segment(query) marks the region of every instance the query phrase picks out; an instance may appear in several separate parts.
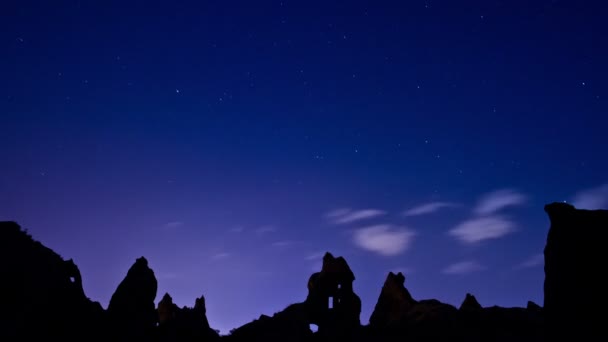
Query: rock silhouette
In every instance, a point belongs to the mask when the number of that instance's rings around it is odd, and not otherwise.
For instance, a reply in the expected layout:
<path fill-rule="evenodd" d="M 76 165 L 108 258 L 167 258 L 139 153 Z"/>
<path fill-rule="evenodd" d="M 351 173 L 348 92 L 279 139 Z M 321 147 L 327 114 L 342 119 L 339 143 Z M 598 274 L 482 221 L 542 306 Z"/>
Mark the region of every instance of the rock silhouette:
<path fill-rule="evenodd" d="M 316 324 L 320 334 L 329 334 L 331 335 L 340 334 L 352 328 L 360 326 L 361 300 L 353 291 L 353 284 L 355 277 L 344 258 L 340 257 L 336 258 L 328 251 L 323 258 L 322 271 L 312 274 L 308 282 L 308 295 L 305 302 L 309 319 L 309 323 Z"/>
<path fill-rule="evenodd" d="M 129 270 L 126 276 L 112 296 L 107 310 L 114 329 L 117 333 L 116 337 L 128 339 L 135 339 L 150 338 L 158 322 L 158 315 L 154 301 L 156 296 L 157 288 L 157 281 L 153 272 L 148 266 L 148 262 L 144 257 L 140 257 Z"/>
<path fill-rule="evenodd" d="M 258 319 L 232 331 L 230 338 L 234 340 L 295 341 L 308 341 L 312 335 L 309 324 L 314 324 L 318 326 L 317 336 L 326 339 L 345 339 L 351 337 L 358 332 L 360 325 L 361 302 L 358 296 L 354 293 L 352 284 L 355 279 L 354 275 L 344 258 L 340 257 L 335 258 L 331 253 L 327 252 L 324 256 L 321 271 L 312 274 L 309 279 L 307 287 L 309 292 L 304 302 L 290 305 L 284 310 L 275 314 L 271 317 L 263 315 Z"/>
<path fill-rule="evenodd" d="M 605 231 L 608 227 L 608 210 L 578 210 L 569 204 L 561 203 L 553 203 L 545 206 L 545 210 L 549 217 L 551 224 L 544 253 L 545 261 L 544 306 L 547 317 L 549 338 L 559 338 L 583 331 L 600 340 L 608 337 L 608 333 L 604 327 L 604 315 L 595 315 L 596 311 L 608 307 L 608 283 L 605 276 L 601 271 L 605 266 L 605 249 L 608 244 L 608 236 Z"/>
<path fill-rule="evenodd" d="M 477 300 L 472 294 L 468 293 L 467 293 L 464 300 L 459 308 L 459 310 L 464 311 L 478 311 L 483 309 L 482 307 Z"/>
<path fill-rule="evenodd" d="M 58 254 L 34 240 L 14 222 L 0 222 L 0 254 L 2 278 L 0 282 L 0 290 L 3 295 L 3 307 L 0 314 L 0 341 L 34 340 L 42 338 L 73 341 L 94 340 L 106 324 L 104 311 L 99 303 L 90 301 L 84 294 L 80 272 L 72 260 L 65 261 Z"/>
<path fill-rule="evenodd" d="M 606 334 L 602 329 L 601 315 L 590 314 L 607 303 L 606 285 L 600 272 L 605 236 L 601 230 L 608 226 L 608 211 L 578 210 L 567 204 L 555 203 L 544 206 L 551 222 L 545 249 L 544 307 L 529 301 L 526 308 L 482 307 L 472 294 L 467 293 L 459 309 L 434 299 L 415 300 L 405 286 L 405 276 L 401 273 L 387 275 L 368 325 L 360 325 L 361 301 L 352 288 L 355 276 L 345 259 L 326 252 L 321 270 L 311 275 L 307 284 L 308 294 L 304 301 L 290 305 L 271 316 L 263 315 L 251 322 L 233 330 L 226 336 L 220 336 L 209 326 L 204 297 L 197 298 L 193 307 L 179 308 L 167 292 L 156 306 L 157 280 L 145 257 L 138 258 L 114 293 L 106 310 L 85 296 L 80 272 L 73 260 L 64 260 L 57 254 L 33 239 L 14 222 L 0 222 L 0 256 L 2 261 L 3 279 L 0 290 L 6 294 L 0 320 L 0 341 L 24 340 L 103 341 L 220 341 L 393 341 L 397 340 L 506 341 L 537 341 L 567 336 L 590 336 L 603 340 Z M 313 334 L 309 324 L 318 325 L 318 331 Z"/>
<path fill-rule="evenodd" d="M 379 328 L 385 328 L 394 326 L 403 320 L 405 315 L 416 303 L 407 289 L 404 287 L 405 277 L 402 273 L 394 274 L 393 272 L 389 272 L 381 291 L 378 301 L 370 318 L 370 325 Z"/>
<path fill-rule="evenodd" d="M 195 300 L 195 304 L 193 308 L 184 307 L 180 308 L 174 304 L 170 295 L 166 293 L 158 305 L 159 324 L 158 335 L 159 341 L 211 341 L 218 340 L 219 336 L 215 331 L 210 328 L 206 315 L 205 300 L 203 296 Z"/>

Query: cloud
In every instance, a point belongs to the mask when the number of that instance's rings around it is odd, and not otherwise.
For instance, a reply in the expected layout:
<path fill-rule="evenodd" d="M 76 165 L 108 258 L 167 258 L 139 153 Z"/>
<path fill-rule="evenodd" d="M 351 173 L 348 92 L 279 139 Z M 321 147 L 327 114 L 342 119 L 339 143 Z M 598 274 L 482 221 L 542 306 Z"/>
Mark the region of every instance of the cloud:
<path fill-rule="evenodd" d="M 430 202 L 432 203 L 427 203 L 410 209 L 404 212 L 403 211 L 403 216 L 415 216 L 433 213 L 443 208 L 453 207 L 458 205 L 453 203 L 443 202 Z"/>
<path fill-rule="evenodd" d="M 381 225 L 376 225 L 358 229 L 355 231 L 353 239 L 355 244 L 359 247 L 372 252 L 385 256 L 394 256 L 406 251 L 409 247 L 415 235 L 413 231 L 403 228 L 396 227 L 386 224 Z"/>
<path fill-rule="evenodd" d="M 475 213 L 479 215 L 489 215 L 495 213 L 500 210 L 506 207 L 511 206 L 520 205 L 526 202 L 526 196 L 513 190 L 507 189 L 503 189 L 492 192 L 485 195 L 480 199 L 477 205 L 474 210 Z"/>
<path fill-rule="evenodd" d="M 224 259 L 230 256 L 232 254 L 224 252 L 220 252 L 213 255 L 211 257 L 212 260 L 217 260 Z"/>
<path fill-rule="evenodd" d="M 341 209 L 337 209 L 327 213 L 326 217 L 334 224 L 345 224 L 380 216 L 387 214 L 383 210 L 372 209 L 352 210 L 347 208 L 343 208 Z"/>
<path fill-rule="evenodd" d="M 255 230 L 256 233 L 262 235 L 260 234 L 272 233 L 270 232 L 275 232 L 277 231 L 276 227 L 266 225 L 268 226 L 263 226 Z"/>
<path fill-rule="evenodd" d="M 231 227 L 230 232 L 235 233 L 242 233 L 244 230 L 245 229 L 241 226 L 237 226 L 232 228 Z"/>
<path fill-rule="evenodd" d="M 351 212 L 351 209 L 347 208 L 338 208 L 327 213 L 326 216 L 327 217 L 331 219 L 334 218 L 340 217 L 346 215 L 350 212 Z"/>
<path fill-rule="evenodd" d="M 463 222 L 447 233 L 464 243 L 472 244 L 491 239 L 497 239 L 515 231 L 515 225 L 507 219 L 499 216 L 491 216 L 487 217 L 474 218 Z"/>
<path fill-rule="evenodd" d="M 452 275 L 461 275 L 479 271 L 486 269 L 476 261 L 461 261 L 463 262 L 458 262 L 450 265 L 443 269 L 441 273 Z"/>
<path fill-rule="evenodd" d="M 168 228 L 173 229 L 182 226 L 184 223 L 180 221 L 173 221 L 165 224 L 165 228 Z"/>
<path fill-rule="evenodd" d="M 292 241 L 284 240 L 282 241 L 277 241 L 271 244 L 274 246 L 277 247 L 286 247 L 292 245 L 293 243 Z"/>
<path fill-rule="evenodd" d="M 584 190 L 577 193 L 573 201 L 574 206 L 579 209 L 588 209 L 592 210 L 599 209 L 608 209 L 608 184 L 605 184 L 598 187 Z"/>
<path fill-rule="evenodd" d="M 544 265 L 544 257 L 543 253 L 539 253 L 532 256 L 528 259 L 521 263 L 517 268 L 532 268 Z"/>
<path fill-rule="evenodd" d="M 327 252 L 323 251 L 319 251 L 307 255 L 304 259 L 310 261 L 317 260 L 321 260 L 325 254 Z"/>

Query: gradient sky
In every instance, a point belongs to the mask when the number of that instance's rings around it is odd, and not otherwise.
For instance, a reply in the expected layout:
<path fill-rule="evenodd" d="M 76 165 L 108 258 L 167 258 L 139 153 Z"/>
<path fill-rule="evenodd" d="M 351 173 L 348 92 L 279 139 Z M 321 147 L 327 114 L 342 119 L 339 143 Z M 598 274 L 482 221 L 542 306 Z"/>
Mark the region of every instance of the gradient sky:
<path fill-rule="evenodd" d="M 484 305 L 525 306 L 528 300 L 543 303 L 542 253 L 549 224 L 543 205 L 564 200 L 586 208 L 608 207 L 608 146 L 606 5 L 599 1 L 288 1 L 41 1 L 3 0 L 0 11 L 0 219 L 20 222 L 34 237 L 66 258 L 73 258 L 81 270 L 87 295 L 106 307 L 113 292 L 137 257 L 146 256 L 159 281 L 158 301 L 167 290 L 178 304 L 191 306 L 202 293 L 207 299 L 207 314 L 212 327 L 227 333 L 230 329 L 305 299 L 308 276 L 320 268 L 320 256 L 327 250 L 346 258 L 357 278 L 353 286 L 363 301 L 362 323 L 367 322 L 388 271 L 404 271 L 408 288 L 416 299 L 435 298 L 458 306 L 469 291 Z"/>

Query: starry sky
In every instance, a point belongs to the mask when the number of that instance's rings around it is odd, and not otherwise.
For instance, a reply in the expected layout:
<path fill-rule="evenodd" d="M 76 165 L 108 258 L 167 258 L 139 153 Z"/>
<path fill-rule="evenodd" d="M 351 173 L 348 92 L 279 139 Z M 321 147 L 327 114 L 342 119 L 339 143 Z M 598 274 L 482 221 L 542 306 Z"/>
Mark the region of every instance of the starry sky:
<path fill-rule="evenodd" d="M 86 294 L 106 307 L 113 292 L 137 257 L 146 256 L 159 281 L 158 301 L 167 290 L 178 305 L 192 306 L 196 297 L 205 294 L 210 324 L 224 333 L 261 315 L 271 314 L 306 298 L 308 276 L 319 269 L 323 251 L 344 256 L 357 276 L 353 287 L 363 300 L 362 323 L 367 323 L 388 271 L 404 271 L 408 289 L 416 299 L 433 298 L 458 306 L 469 291 L 484 305 L 525 306 L 528 299 L 543 304 L 543 249 L 549 224 L 543 205 L 563 200 L 582 208 L 608 208 L 607 110 L 608 88 L 606 5 L 599 1 L 437 0 L 385 1 L 29 1 L 5 0 L 0 7 L 0 220 L 16 220 L 40 241 L 80 266 Z"/>

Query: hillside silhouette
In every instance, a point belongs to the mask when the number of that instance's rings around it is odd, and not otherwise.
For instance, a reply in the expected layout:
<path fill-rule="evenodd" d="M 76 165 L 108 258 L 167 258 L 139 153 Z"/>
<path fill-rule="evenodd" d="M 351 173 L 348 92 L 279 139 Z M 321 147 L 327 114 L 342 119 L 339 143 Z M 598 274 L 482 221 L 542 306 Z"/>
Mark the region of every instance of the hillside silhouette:
<path fill-rule="evenodd" d="M 193 307 L 178 307 L 167 292 L 156 305 L 157 279 L 144 256 L 137 259 L 114 293 L 106 311 L 99 303 L 91 301 L 84 293 L 79 269 L 72 260 L 65 260 L 51 249 L 36 241 L 15 222 L 0 222 L 0 249 L 3 275 L 1 289 L 4 299 L 0 322 L 0 341 L 36 340 L 87 341 L 387 341 L 447 340 L 452 341 L 535 341 L 560 339 L 569 336 L 581 338 L 591 335 L 593 340 L 604 340 L 606 333 L 602 325 L 605 315 L 594 313 L 607 307 L 606 280 L 601 272 L 606 236 L 601 230 L 608 228 L 608 210 L 579 210 L 568 204 L 555 203 L 544 206 L 551 223 L 544 252 L 545 260 L 544 306 L 531 302 L 524 308 L 482 307 L 473 295 L 468 292 L 459 308 L 434 299 L 416 300 L 406 288 L 406 277 L 401 273 L 388 273 L 368 325 L 361 325 L 361 300 L 353 290 L 355 275 L 344 258 L 325 253 L 321 270 L 309 276 L 307 297 L 270 316 L 262 314 L 258 319 L 232 330 L 229 335 L 221 336 L 208 324 L 204 295 L 196 299 Z M 315 333 L 310 329 L 311 323 L 319 328 Z"/>

